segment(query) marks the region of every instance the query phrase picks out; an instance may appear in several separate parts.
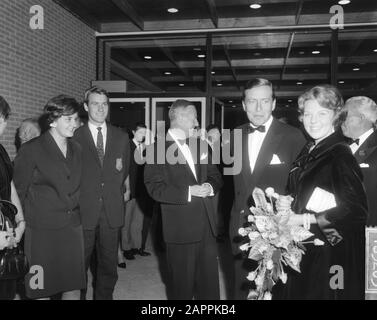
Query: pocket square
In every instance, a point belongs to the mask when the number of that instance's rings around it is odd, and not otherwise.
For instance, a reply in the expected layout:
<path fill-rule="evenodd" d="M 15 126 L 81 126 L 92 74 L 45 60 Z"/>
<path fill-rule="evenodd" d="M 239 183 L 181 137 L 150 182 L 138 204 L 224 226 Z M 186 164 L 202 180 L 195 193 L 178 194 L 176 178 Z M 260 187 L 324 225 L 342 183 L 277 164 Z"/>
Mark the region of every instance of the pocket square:
<path fill-rule="evenodd" d="M 201 156 L 200 160 L 202 161 L 208 158 L 208 153 L 203 153 Z"/>
<path fill-rule="evenodd" d="M 361 163 L 360 166 L 360 168 L 369 168 L 369 164 L 365 163 Z"/>
<path fill-rule="evenodd" d="M 274 165 L 283 164 L 278 156 L 279 155 L 274 154 L 272 159 L 270 165 Z"/>
<path fill-rule="evenodd" d="M 122 158 L 118 158 L 120 159 L 116 159 L 116 168 L 118 171 L 122 171 L 123 167 L 123 163 Z"/>

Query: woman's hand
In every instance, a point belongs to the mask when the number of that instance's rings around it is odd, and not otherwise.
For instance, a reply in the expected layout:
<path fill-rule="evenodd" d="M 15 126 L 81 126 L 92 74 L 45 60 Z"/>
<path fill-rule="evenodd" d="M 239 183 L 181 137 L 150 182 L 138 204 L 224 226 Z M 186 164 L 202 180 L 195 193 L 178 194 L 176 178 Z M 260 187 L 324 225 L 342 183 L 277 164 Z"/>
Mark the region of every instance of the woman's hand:
<path fill-rule="evenodd" d="M 287 211 L 291 209 L 291 205 L 294 199 L 290 196 L 279 196 L 279 197 L 276 202 L 276 208 L 278 212 L 285 211 Z"/>
<path fill-rule="evenodd" d="M 25 226 L 23 221 L 22 223 L 20 223 L 14 231 L 15 233 L 15 242 L 18 244 L 21 240 L 23 236 L 25 230 Z"/>
<path fill-rule="evenodd" d="M 15 241 L 12 232 L 6 231 L 0 231 L 0 250 L 2 250 L 6 248 L 10 248 L 14 247 L 14 243 Z"/>

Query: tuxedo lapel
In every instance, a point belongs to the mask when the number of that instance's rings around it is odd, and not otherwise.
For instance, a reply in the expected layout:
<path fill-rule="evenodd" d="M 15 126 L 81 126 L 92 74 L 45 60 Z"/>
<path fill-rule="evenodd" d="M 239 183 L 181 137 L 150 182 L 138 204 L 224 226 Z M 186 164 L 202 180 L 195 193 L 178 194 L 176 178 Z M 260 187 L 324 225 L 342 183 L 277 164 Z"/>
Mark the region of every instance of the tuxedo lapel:
<path fill-rule="evenodd" d="M 242 151 L 243 149 L 242 156 L 242 168 L 241 173 L 246 187 L 250 186 L 252 183 L 252 177 L 250 165 L 248 142 L 248 132 L 245 127 L 242 131 Z"/>
<path fill-rule="evenodd" d="M 354 155 L 358 163 L 365 163 L 368 158 L 377 148 L 377 131 L 376 131 L 371 135 L 369 136 L 356 152 Z"/>
<path fill-rule="evenodd" d="M 268 132 L 264 140 L 261 148 L 257 158 L 253 173 L 253 177 L 256 184 L 262 175 L 264 170 L 271 162 L 273 155 L 279 144 L 281 140 L 281 135 L 279 135 L 278 124 L 275 119 L 274 119 Z"/>
<path fill-rule="evenodd" d="M 97 164 L 101 167 L 101 165 L 97 150 L 91 133 L 89 128 L 88 124 L 86 124 L 83 131 L 85 139 L 86 139 L 90 150 L 93 154 L 93 156 L 96 160 Z"/>

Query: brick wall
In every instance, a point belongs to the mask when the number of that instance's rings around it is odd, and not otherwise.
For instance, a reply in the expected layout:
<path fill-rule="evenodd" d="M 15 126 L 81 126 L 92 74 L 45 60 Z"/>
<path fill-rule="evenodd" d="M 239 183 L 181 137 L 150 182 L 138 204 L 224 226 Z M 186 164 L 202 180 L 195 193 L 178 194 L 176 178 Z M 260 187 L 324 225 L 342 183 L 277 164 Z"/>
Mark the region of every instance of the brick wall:
<path fill-rule="evenodd" d="M 96 58 L 96 47 L 95 32 L 89 27 L 51 0 L 1 0 L 0 14 L 0 93 L 11 105 L 12 113 L 6 130 L 0 141 L 5 147 L 13 159 L 15 154 L 14 139 L 16 131 L 23 119 L 40 115 L 45 104 L 51 97 L 63 93 L 73 96 L 81 101 L 83 92 L 90 84 L 90 80 L 95 80 Z M 33 30 L 28 26 L 31 17 L 30 8 L 34 5 L 41 5 L 44 9 L 44 30 Z"/>

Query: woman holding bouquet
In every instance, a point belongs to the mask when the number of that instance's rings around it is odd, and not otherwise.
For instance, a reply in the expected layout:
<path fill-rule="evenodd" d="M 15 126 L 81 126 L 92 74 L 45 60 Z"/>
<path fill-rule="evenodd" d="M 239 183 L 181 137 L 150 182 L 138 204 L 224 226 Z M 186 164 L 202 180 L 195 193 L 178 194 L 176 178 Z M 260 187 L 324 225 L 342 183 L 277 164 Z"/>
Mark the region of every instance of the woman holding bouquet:
<path fill-rule="evenodd" d="M 278 209 L 283 210 L 291 208 L 293 212 L 289 224 L 305 226 L 316 237 L 325 243 L 321 246 L 316 246 L 312 243 L 305 244 L 306 252 L 302 259 L 301 266 L 301 273 L 292 270 L 288 270 L 288 280 L 282 291 L 276 298 L 283 299 L 363 299 L 364 295 L 365 225 L 367 213 L 366 197 L 362 183 L 362 175 L 359 167 L 342 135 L 337 129 L 336 125 L 343 106 L 343 99 L 336 88 L 328 85 L 323 85 L 312 88 L 299 97 L 299 107 L 305 129 L 312 140 L 302 151 L 291 168 L 288 185 L 288 192 L 292 197 L 281 197 L 277 202 Z"/>

